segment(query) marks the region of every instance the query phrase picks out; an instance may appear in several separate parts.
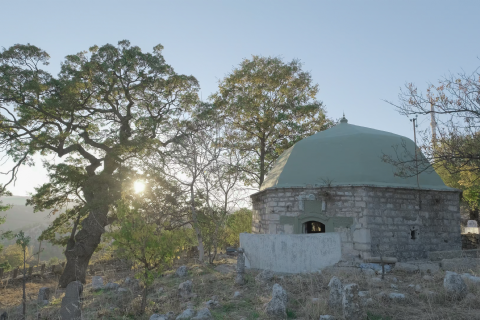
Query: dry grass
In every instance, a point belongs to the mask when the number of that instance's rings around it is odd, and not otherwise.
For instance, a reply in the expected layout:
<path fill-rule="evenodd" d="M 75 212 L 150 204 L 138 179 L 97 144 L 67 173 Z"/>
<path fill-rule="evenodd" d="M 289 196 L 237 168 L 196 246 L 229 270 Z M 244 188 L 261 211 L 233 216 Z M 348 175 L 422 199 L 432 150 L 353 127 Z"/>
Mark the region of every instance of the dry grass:
<path fill-rule="evenodd" d="M 222 306 L 211 311 L 215 319 L 238 320 L 242 318 L 251 319 L 267 319 L 263 306 L 271 299 L 271 288 L 274 283 L 278 283 L 286 289 L 289 295 L 288 314 L 290 319 L 318 319 L 323 314 L 330 314 L 342 319 L 341 314 L 327 306 L 328 292 L 328 283 L 332 276 L 338 276 L 344 284 L 357 283 L 362 291 L 369 291 L 372 302 L 364 309 L 369 319 L 375 320 L 386 319 L 426 319 L 430 320 L 443 319 L 480 319 L 480 286 L 469 285 L 469 292 L 474 295 L 459 302 L 448 299 L 443 288 L 443 272 L 434 275 L 432 280 L 424 280 L 421 274 L 408 274 L 394 273 L 388 274 L 382 284 L 374 285 L 365 274 L 337 271 L 327 271 L 320 273 L 301 275 L 277 276 L 271 283 L 262 285 L 256 284 L 254 280 L 256 272 L 246 273 L 247 284 L 241 287 L 234 286 L 234 273 L 222 274 L 214 270 L 212 266 L 190 264 L 188 279 L 192 279 L 197 297 L 190 300 L 197 309 L 204 307 L 204 303 L 216 295 Z M 174 269 L 165 273 L 163 277 L 156 279 L 148 298 L 149 302 L 146 313 L 139 316 L 141 288 L 127 287 L 130 292 L 123 294 L 112 292 L 92 292 L 87 284 L 85 288 L 83 311 L 84 319 L 148 319 L 152 313 L 165 313 L 172 311 L 178 314 L 186 308 L 187 302 L 180 299 L 177 295 L 178 284 L 186 280 L 173 277 Z M 58 291 L 50 306 L 38 307 L 33 301 L 29 303 L 28 319 L 57 319 L 62 293 Z M 17 286 L 15 298 L 13 288 L 1 289 L 0 300 L 4 303 L 4 297 L 8 297 L 9 306 L 18 305 L 21 301 L 21 286 Z M 386 293 L 395 292 L 405 293 L 407 297 L 404 302 L 395 302 L 377 295 L 382 292 Z M 105 274 L 104 281 L 122 283 L 126 276 L 133 276 L 127 273 Z M 46 283 L 30 283 L 28 289 L 36 297 L 38 289 Z M 407 286 L 411 284 L 419 284 L 423 287 L 421 293 L 416 293 Z M 15 309 L 9 308 L 10 319 L 20 319 Z M 234 291 L 239 291 L 243 294 L 240 299 L 233 299 Z M 217 263 L 235 263 L 231 258 Z M 397 290 L 391 288 L 392 283 L 397 286 Z M 158 293 L 158 288 L 163 288 L 163 293 Z M 47 284 L 54 285 L 52 278 Z M 480 270 L 474 270 L 477 276 Z M 435 294 L 427 294 L 430 290 Z"/>

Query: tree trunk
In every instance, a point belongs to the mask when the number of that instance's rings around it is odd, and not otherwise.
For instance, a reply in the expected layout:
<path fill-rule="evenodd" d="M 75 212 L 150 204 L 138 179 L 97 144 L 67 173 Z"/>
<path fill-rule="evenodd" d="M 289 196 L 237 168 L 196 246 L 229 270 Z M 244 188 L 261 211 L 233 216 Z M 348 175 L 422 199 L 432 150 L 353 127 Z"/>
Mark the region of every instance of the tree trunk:
<path fill-rule="evenodd" d="M 23 271 L 23 299 L 22 303 L 23 307 L 23 315 L 22 319 L 26 319 L 26 248 L 24 248 L 23 253 L 24 253 L 24 257 L 23 262 L 24 262 Z"/>
<path fill-rule="evenodd" d="M 101 237 L 105 230 L 107 223 L 107 217 L 109 210 L 109 205 L 114 202 L 109 192 L 109 185 L 103 181 L 99 181 L 100 176 L 94 176 L 85 188 L 85 197 L 89 211 L 89 215 L 81 222 L 82 228 L 75 236 L 74 239 L 70 239 L 65 251 L 67 262 L 59 281 L 60 288 L 65 288 L 71 281 L 79 281 L 84 284 L 86 283 L 86 274 L 90 258 L 101 241 Z"/>
<path fill-rule="evenodd" d="M 147 294 L 148 286 L 147 288 L 148 278 L 148 264 L 145 264 L 144 279 L 144 290 L 142 299 L 141 310 L 141 314 L 144 314 L 145 312 L 146 305 L 147 301 Z"/>
<path fill-rule="evenodd" d="M 265 175 L 265 153 L 266 155 L 265 146 L 265 141 L 264 139 L 260 139 L 260 171 L 259 190 L 264 181 Z"/>
<path fill-rule="evenodd" d="M 191 198 L 191 202 L 192 218 L 194 226 L 194 229 L 196 233 L 198 244 L 199 257 L 199 261 L 202 262 L 204 261 L 204 249 L 203 240 L 199 226 L 198 220 L 195 207 L 194 198 L 194 189 L 193 182 L 190 188 Z"/>

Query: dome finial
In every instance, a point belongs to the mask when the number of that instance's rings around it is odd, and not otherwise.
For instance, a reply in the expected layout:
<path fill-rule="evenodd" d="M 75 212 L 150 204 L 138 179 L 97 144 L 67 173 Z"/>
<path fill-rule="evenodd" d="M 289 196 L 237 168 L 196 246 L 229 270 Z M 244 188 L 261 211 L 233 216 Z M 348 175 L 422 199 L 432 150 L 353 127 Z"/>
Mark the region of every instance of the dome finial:
<path fill-rule="evenodd" d="M 340 123 L 348 123 L 348 121 L 345 117 L 345 115 L 343 112 L 343 117 L 340 121 Z"/>

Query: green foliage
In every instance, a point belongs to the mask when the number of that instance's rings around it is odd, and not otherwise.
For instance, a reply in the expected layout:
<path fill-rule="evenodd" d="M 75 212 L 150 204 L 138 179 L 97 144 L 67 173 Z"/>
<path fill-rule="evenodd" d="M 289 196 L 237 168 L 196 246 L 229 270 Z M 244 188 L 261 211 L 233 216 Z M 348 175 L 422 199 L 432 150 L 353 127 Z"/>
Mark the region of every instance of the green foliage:
<path fill-rule="evenodd" d="M 112 209 L 122 196 L 121 188 L 128 175 L 124 175 L 125 171 L 135 166 L 135 161 L 144 158 L 151 150 L 163 147 L 175 141 L 181 117 L 197 102 L 198 81 L 192 76 L 179 75 L 165 62 L 160 45 L 155 46 L 151 52 L 143 52 L 139 47 L 131 45 L 129 41 L 124 40 L 115 45 L 92 46 L 89 50 L 66 56 L 57 77 L 43 69 L 49 62 L 49 55 L 44 50 L 32 45 L 18 44 L 0 51 L 0 149 L 15 164 L 7 171 L 13 182 L 21 165 L 34 165 L 33 154 L 52 155 L 65 158 L 61 165 L 47 165 L 50 181 L 38 188 L 29 203 L 37 210 L 48 209 L 55 211 L 65 209 L 65 203 L 74 204 L 76 212 L 67 212 L 58 219 L 43 238 L 64 244 L 66 239 L 55 239 L 55 232 L 63 236 L 63 231 L 70 228 L 71 233 L 65 253 L 68 260 L 79 259 L 88 260 L 98 245 L 105 227 L 113 222 Z M 74 270 L 66 271 L 60 280 L 62 286 L 66 286 L 78 273 Z M 82 228 L 86 224 L 98 224 L 101 228 Z M 76 264 L 67 264 L 67 270 Z"/>
<path fill-rule="evenodd" d="M 113 244 L 117 249 L 118 256 L 134 260 L 142 264 L 145 267 L 142 273 L 137 274 L 137 277 L 147 286 L 151 284 L 156 276 L 161 272 L 164 267 L 171 265 L 182 249 L 184 249 L 189 243 L 189 238 L 183 229 L 172 231 L 163 229 L 154 222 L 154 217 L 146 216 L 138 204 L 134 202 L 131 207 L 124 202 L 119 202 L 117 212 L 118 220 L 116 223 L 116 230 L 112 231 L 108 236 L 114 239 Z"/>
<path fill-rule="evenodd" d="M 19 266 L 23 265 L 23 262 L 24 254 L 21 246 L 15 244 L 9 246 L 4 249 L 2 254 L 0 256 L 0 263 L 4 263 L 6 262 L 13 268 L 19 267 Z M 29 253 L 28 247 L 26 249 L 26 257 L 27 255 L 28 257 Z"/>
<path fill-rule="evenodd" d="M 268 57 L 252 56 L 252 59 L 244 59 L 239 67 L 235 69 L 219 83 L 219 91 L 210 97 L 214 102 L 215 107 L 211 113 L 223 118 L 228 127 L 224 141 L 229 147 L 238 150 L 248 157 L 248 162 L 241 167 L 244 173 L 243 181 L 248 185 L 259 187 L 273 164 L 280 154 L 298 141 L 319 131 L 326 129 L 333 123 L 326 118 L 322 103 L 315 98 L 318 92 L 318 84 L 313 84 L 310 73 L 303 71 L 300 61 L 294 60 L 286 63 L 276 57 Z"/>
<path fill-rule="evenodd" d="M 239 237 L 240 233 L 251 233 L 252 229 L 252 216 L 253 212 L 247 208 L 243 208 L 236 211 L 232 214 L 227 216 L 226 229 L 226 245 L 233 247 L 239 247 Z"/>
<path fill-rule="evenodd" d="M 0 268 L 3 268 L 5 272 L 6 271 L 9 271 L 13 268 L 12 267 L 9 263 L 8 261 L 3 261 L 5 262 L 0 263 Z"/>

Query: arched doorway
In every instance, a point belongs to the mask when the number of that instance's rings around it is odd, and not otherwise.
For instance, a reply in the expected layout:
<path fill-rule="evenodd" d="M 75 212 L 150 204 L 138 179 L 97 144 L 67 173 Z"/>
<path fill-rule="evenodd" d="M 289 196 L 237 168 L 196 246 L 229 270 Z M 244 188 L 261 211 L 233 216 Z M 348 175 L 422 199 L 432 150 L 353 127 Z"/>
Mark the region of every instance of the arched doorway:
<path fill-rule="evenodd" d="M 316 221 L 308 221 L 304 223 L 303 226 L 304 233 L 325 233 L 325 226 L 323 223 Z"/>

